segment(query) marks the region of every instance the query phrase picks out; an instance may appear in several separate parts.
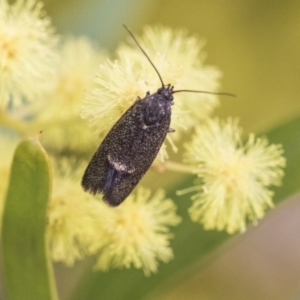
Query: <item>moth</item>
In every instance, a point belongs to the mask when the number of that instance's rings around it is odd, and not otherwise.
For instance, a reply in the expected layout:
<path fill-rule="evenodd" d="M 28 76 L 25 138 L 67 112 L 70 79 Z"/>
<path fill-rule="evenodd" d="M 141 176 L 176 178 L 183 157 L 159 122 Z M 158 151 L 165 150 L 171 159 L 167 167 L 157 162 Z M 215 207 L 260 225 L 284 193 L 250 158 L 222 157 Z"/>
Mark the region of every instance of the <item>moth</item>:
<path fill-rule="evenodd" d="M 157 155 L 168 133 L 176 131 L 170 127 L 172 111 L 170 107 L 174 104 L 173 99 L 173 94 L 179 92 L 193 92 L 233 96 L 228 93 L 215 93 L 203 91 L 185 90 L 174 90 L 174 87 L 169 84 L 165 85 L 159 72 L 143 48 L 142 48 L 133 34 L 124 24 L 124 27 L 150 63 L 159 77 L 161 84 L 156 93 L 151 94 L 147 92 L 144 98 L 138 97 L 132 106 L 125 112 L 108 133 L 93 156 L 86 169 L 82 181 L 82 185 L 84 190 L 93 194 L 103 193 L 103 200 L 111 206 L 117 206 L 122 203 L 135 187 L 150 167 Z"/>

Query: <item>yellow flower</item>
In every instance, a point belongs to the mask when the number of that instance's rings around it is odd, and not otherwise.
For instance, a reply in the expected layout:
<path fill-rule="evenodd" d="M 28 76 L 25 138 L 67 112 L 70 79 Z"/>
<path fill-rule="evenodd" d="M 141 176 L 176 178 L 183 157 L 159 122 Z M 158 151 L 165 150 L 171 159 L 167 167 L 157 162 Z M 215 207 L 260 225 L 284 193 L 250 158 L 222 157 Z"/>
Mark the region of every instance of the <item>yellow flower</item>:
<path fill-rule="evenodd" d="M 111 268 L 131 267 L 142 268 L 147 276 L 158 269 L 158 261 L 167 262 L 174 257 L 169 243 L 172 237 L 169 226 L 175 226 L 180 222 L 180 218 L 176 215 L 176 207 L 170 199 L 165 199 L 164 192 L 160 190 L 151 196 L 150 190 L 138 188 L 136 196 L 130 195 L 122 205 L 116 208 L 108 207 L 102 200 L 98 201 L 91 195 L 83 191 L 78 179 L 82 172 L 81 167 L 74 171 L 70 166 L 70 161 L 62 159 L 56 165 L 54 175 L 53 190 L 49 205 L 48 218 L 48 234 L 51 258 L 55 261 L 60 261 L 70 266 L 77 260 L 100 251 L 99 257 L 95 269 L 107 270 Z"/>
<path fill-rule="evenodd" d="M 41 140 L 47 148 L 56 151 L 70 150 L 69 151 L 85 152 L 95 146 L 93 141 L 99 142 L 95 137 L 86 123 L 80 116 L 81 107 L 86 91 L 91 89 L 92 79 L 97 68 L 101 60 L 103 60 L 103 55 L 89 39 L 81 37 L 82 38 L 70 38 L 66 39 L 59 49 L 59 58 L 55 68 L 55 82 L 54 86 L 43 103 L 39 103 L 40 107 L 36 117 L 39 120 L 46 123 Z"/>
<path fill-rule="evenodd" d="M 18 0 L 11 5 L 9 5 L 7 0 L 1 0 L 0 3 L 0 109 L 5 109 L 10 99 L 13 105 L 18 105 L 24 101 L 31 101 L 35 99 L 40 99 L 44 93 L 52 84 L 53 74 L 52 66 L 55 60 L 55 53 L 54 49 L 57 39 L 53 32 L 49 19 L 42 10 L 42 4 L 33 0 L 24 1 Z"/>
<path fill-rule="evenodd" d="M 145 82 L 139 79 L 136 69 L 137 66 L 129 59 L 125 55 L 118 60 L 114 61 L 107 59 L 100 66 L 98 72 L 94 80 L 92 89 L 89 92 L 83 104 L 82 117 L 88 119 L 89 122 L 100 136 L 108 132 L 108 131 L 121 116 L 135 101 L 138 95 L 145 96 L 147 89 L 145 89 Z"/>
<path fill-rule="evenodd" d="M 241 139 L 241 131 L 236 120 L 229 120 L 222 122 L 216 119 L 208 121 L 205 125 L 197 127 L 191 142 L 186 146 L 187 152 L 187 160 L 196 165 L 198 169 L 197 173 L 203 184 L 193 188 L 199 192 L 191 198 L 195 201 L 189 210 L 192 220 L 203 224 L 206 229 L 225 230 L 229 233 L 245 230 L 247 219 L 254 222 L 258 219 L 263 217 L 265 210 L 273 206 L 272 198 L 273 192 L 268 188 L 272 185 L 280 185 L 284 173 L 282 169 L 285 165 L 285 159 L 282 155 L 283 151 L 281 145 L 268 144 L 266 138 L 255 138 L 252 133 L 244 146 Z"/>
<path fill-rule="evenodd" d="M 200 39 L 196 36 L 190 36 L 186 30 L 182 29 L 174 29 L 162 26 L 151 27 L 146 25 L 142 36 L 139 40 L 142 46 L 159 71 L 163 79 L 165 84 L 170 84 L 174 86 L 176 90 L 187 89 L 217 92 L 220 85 L 219 81 L 222 75 L 221 71 L 217 67 L 205 65 L 206 53 L 203 49 L 206 43 L 204 39 Z M 172 126 L 179 132 L 183 129 L 187 129 L 191 128 L 200 121 L 207 118 L 214 109 L 219 103 L 218 96 L 205 94 L 181 93 L 175 95 L 175 104 L 173 110 Z M 146 72 L 150 78 L 144 78 L 147 84 L 146 91 L 156 92 L 161 85 L 157 75 L 142 53 L 132 41 L 131 38 L 127 38 L 132 46 L 122 45 L 117 49 L 118 56 L 121 57 L 125 55 L 137 64 L 141 66 L 143 71 L 140 75 L 142 81 Z"/>
<path fill-rule="evenodd" d="M 175 213 L 176 208 L 173 202 L 169 199 L 165 199 L 164 193 L 161 189 L 151 196 L 150 190 L 138 188 L 135 196 L 130 195 L 122 205 L 116 208 L 112 208 L 102 203 L 97 218 L 99 231 L 97 248 L 101 250 L 96 266 L 97 269 L 106 270 L 110 268 L 128 268 L 132 266 L 139 269 L 143 269 L 145 275 L 156 272 L 158 267 L 158 261 L 167 262 L 174 257 L 170 245 L 170 240 L 172 237 L 168 226 L 175 226 L 180 222 L 180 218 Z"/>
<path fill-rule="evenodd" d="M 92 85 L 92 80 L 100 63 L 104 58 L 103 54 L 87 37 L 68 37 L 59 45 L 58 54 L 59 54 L 58 61 L 55 68 L 55 85 L 53 89 L 45 102 L 47 109 L 43 109 L 40 113 L 40 117 L 47 120 L 55 119 L 62 120 L 80 117 L 82 102 L 85 96 L 86 91 L 90 89 Z"/>
<path fill-rule="evenodd" d="M 152 67 L 138 47 L 130 39 L 131 45 L 122 45 L 116 50 L 117 59 L 113 61 L 108 59 L 100 65 L 93 87 L 84 102 L 82 116 L 88 120 L 98 134 L 105 135 L 127 109 L 134 103 L 138 96 L 144 98 L 147 90 L 154 94 L 161 85 L 157 75 Z M 161 74 L 165 84 L 172 84 L 177 89 L 189 89 L 204 90 L 213 92 L 218 89 L 221 73 L 217 68 L 204 65 L 203 42 L 192 36 L 188 36 L 186 32 L 163 27 L 152 28 L 146 26 L 143 36 L 138 39 L 141 45 L 146 51 Z M 217 96 L 204 94 L 178 93 L 175 97 L 175 103 L 172 116 L 171 127 L 177 129 L 172 138 L 178 139 L 183 131 L 192 127 L 201 120 L 205 119 L 211 113 L 218 103 Z M 166 157 L 167 152 L 161 156 L 162 160 Z"/>
<path fill-rule="evenodd" d="M 56 166 L 54 174 L 53 188 L 48 210 L 48 231 L 50 254 L 54 261 L 61 261 L 70 266 L 77 260 L 91 254 L 90 250 L 97 237 L 96 224 L 94 216 L 94 211 L 98 209 L 99 202 L 95 200 L 92 196 L 82 190 L 76 171 L 72 170 L 70 166 L 70 162 L 63 159 L 60 163 L 60 172 Z"/>

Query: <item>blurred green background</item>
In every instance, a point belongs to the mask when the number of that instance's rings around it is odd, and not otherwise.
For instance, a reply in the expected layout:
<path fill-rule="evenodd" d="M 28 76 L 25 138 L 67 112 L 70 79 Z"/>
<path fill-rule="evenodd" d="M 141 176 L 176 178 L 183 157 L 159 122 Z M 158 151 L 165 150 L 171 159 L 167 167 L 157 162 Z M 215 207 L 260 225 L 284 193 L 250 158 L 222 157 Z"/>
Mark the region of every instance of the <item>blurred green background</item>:
<path fill-rule="evenodd" d="M 136 34 L 141 33 L 144 25 L 161 24 L 173 27 L 187 28 L 190 33 L 206 38 L 207 63 L 218 67 L 223 71 L 222 90 L 237 94 L 237 98 L 221 98 L 222 104 L 215 113 L 223 118 L 230 116 L 238 116 L 245 131 L 262 132 L 300 114 L 300 2 L 296 0 L 283 1 L 279 0 L 268 1 L 254 0 L 250 1 L 232 0 L 187 0 L 183 1 L 175 0 L 88 0 L 84 1 L 72 0 L 63 1 L 49 0 L 45 2 L 47 10 L 59 34 L 70 35 L 88 35 L 101 46 L 113 50 L 119 42 L 128 36 L 121 24 L 126 24 Z M 147 299 L 297 299 L 292 297 L 300 287 L 300 245 L 288 237 L 288 232 L 300 233 L 299 217 L 294 212 L 299 211 L 299 199 L 295 198 L 267 216 L 262 225 L 251 230 L 240 238 L 236 238 L 220 250 L 204 269 L 196 266 L 194 272 L 187 272 L 173 285 L 166 290 Z M 58 283 L 62 299 L 66 299 L 71 292 L 80 276 L 81 268 L 86 267 L 80 265 L 77 272 L 58 266 Z M 278 282 L 267 274 L 278 271 Z M 292 258 L 288 262 L 278 261 L 278 257 Z M 280 252 L 272 253 L 271 248 L 275 248 Z M 257 276 L 257 267 L 262 277 Z M 287 284 L 279 285 L 280 280 Z M 269 266 L 264 259 L 270 260 Z M 288 240 L 278 238 L 285 236 Z M 281 227 L 283 220 L 286 226 Z M 275 222 L 271 227 L 270 223 Z"/>

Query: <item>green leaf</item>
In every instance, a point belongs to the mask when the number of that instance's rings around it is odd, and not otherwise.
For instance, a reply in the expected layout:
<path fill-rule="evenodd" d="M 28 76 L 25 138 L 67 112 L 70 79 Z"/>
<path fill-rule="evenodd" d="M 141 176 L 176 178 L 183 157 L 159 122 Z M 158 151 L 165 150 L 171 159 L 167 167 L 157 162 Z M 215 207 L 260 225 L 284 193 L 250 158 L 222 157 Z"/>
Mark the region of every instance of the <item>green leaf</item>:
<path fill-rule="evenodd" d="M 276 203 L 281 201 L 300 190 L 300 129 L 300 117 L 298 117 L 273 129 L 266 133 L 266 135 L 271 143 L 282 144 L 284 151 L 284 155 L 287 160 L 287 165 L 285 169 L 285 177 L 284 175 L 282 186 L 279 188 L 274 189 L 275 193 L 274 202 Z"/>
<path fill-rule="evenodd" d="M 46 238 L 47 208 L 50 192 L 51 174 L 47 156 L 37 139 L 30 139 L 24 141 L 19 144 L 15 152 L 12 165 L 10 179 L 4 211 L 3 219 L 1 240 L 2 246 L 2 271 L 5 299 L 19 300 L 46 300 L 56 299 L 56 295 L 50 262 L 48 258 Z"/>
<path fill-rule="evenodd" d="M 189 196 L 183 197 L 176 197 L 175 191 L 192 185 L 193 178 L 189 177 L 183 182 L 181 186 L 176 186 L 173 191 L 169 191 L 169 196 L 173 198 L 178 206 L 179 213 L 183 218 L 184 222 L 174 230 L 175 236 L 172 245 L 175 256 L 174 260 L 167 264 L 161 264 L 158 273 L 148 278 L 143 276 L 142 272 L 134 269 L 124 270 L 112 270 L 107 273 L 95 272 L 90 271 L 76 290 L 72 299 L 79 300 L 94 300 L 99 299 L 103 300 L 140 299 L 158 291 L 159 289 L 166 288 L 180 280 L 180 276 L 184 276 L 185 271 L 191 272 L 191 266 L 197 262 L 198 266 L 207 262 L 207 254 L 231 237 L 225 233 L 213 231 L 204 231 L 200 225 L 191 222 L 187 214 L 187 210 L 191 203 Z M 275 189 L 275 202 L 281 201 L 298 190 L 300 186 L 300 118 L 279 126 L 265 134 L 272 143 L 281 143 L 285 151 L 285 156 L 287 160 L 286 174 L 282 186 Z"/>

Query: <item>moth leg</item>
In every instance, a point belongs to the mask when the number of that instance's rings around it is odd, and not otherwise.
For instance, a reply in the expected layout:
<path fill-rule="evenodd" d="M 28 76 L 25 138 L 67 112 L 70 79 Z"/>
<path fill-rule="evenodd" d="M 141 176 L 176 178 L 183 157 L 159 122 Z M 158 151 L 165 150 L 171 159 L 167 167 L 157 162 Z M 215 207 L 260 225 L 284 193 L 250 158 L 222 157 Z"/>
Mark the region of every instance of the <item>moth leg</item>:
<path fill-rule="evenodd" d="M 168 129 L 168 133 L 172 133 L 175 132 L 175 129 L 174 129 L 170 127 Z"/>
<path fill-rule="evenodd" d="M 118 176 L 118 172 L 110 163 L 107 172 L 103 189 L 103 192 L 106 198 L 109 198 L 109 196 L 111 193 L 114 187 L 116 179 Z"/>

